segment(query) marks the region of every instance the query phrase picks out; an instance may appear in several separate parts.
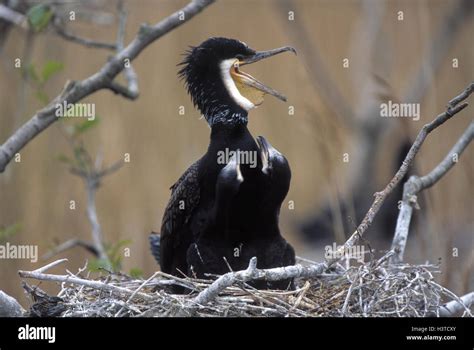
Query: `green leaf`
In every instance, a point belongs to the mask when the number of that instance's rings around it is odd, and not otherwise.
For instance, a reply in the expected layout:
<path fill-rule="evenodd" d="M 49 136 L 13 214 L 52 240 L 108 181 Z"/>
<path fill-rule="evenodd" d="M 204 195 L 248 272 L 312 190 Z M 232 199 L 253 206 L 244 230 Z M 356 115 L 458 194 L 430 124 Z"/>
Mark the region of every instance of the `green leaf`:
<path fill-rule="evenodd" d="M 84 133 L 90 129 L 96 126 L 99 122 L 99 118 L 97 116 L 92 120 L 87 120 L 87 119 L 80 123 L 75 125 L 74 128 L 74 136 L 77 136 Z"/>
<path fill-rule="evenodd" d="M 130 270 L 129 275 L 133 278 L 139 278 L 143 277 L 143 271 L 141 269 L 137 268 L 133 268 L 131 269 Z"/>
<path fill-rule="evenodd" d="M 6 241 L 15 234 L 21 229 L 21 224 L 17 223 L 12 225 L 11 225 L 4 228 L 0 228 L 0 242 L 4 242 Z"/>
<path fill-rule="evenodd" d="M 100 259 L 93 259 L 88 261 L 88 270 L 92 272 L 98 272 L 104 269 L 107 270 L 111 267 L 109 265 L 106 260 Z"/>
<path fill-rule="evenodd" d="M 42 81 L 43 83 L 47 81 L 55 74 L 59 72 L 64 69 L 64 64 L 60 62 L 52 60 L 47 62 L 46 62 L 42 70 Z"/>
<path fill-rule="evenodd" d="M 39 32 L 46 28 L 50 21 L 53 16 L 53 12 L 50 6 L 46 4 L 39 4 L 34 6 L 29 9 L 26 15 L 28 19 L 29 23 L 31 27 L 35 32 Z"/>

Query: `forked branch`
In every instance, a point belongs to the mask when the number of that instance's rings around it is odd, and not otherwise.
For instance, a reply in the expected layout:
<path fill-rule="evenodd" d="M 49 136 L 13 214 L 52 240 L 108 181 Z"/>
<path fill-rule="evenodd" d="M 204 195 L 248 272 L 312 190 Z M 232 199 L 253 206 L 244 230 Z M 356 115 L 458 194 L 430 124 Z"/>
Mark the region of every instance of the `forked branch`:
<path fill-rule="evenodd" d="M 417 206 L 417 195 L 422 191 L 436 184 L 457 162 L 460 156 L 474 137 L 474 122 L 471 123 L 453 147 L 444 158 L 431 172 L 426 175 L 421 177 L 415 176 L 411 176 L 408 181 L 404 184 L 403 196 L 397 222 L 394 238 L 392 244 L 392 248 L 395 253 L 390 260 L 394 263 L 398 263 L 402 262 L 406 244 L 409 232 L 409 228 L 413 211 L 413 208 Z"/>

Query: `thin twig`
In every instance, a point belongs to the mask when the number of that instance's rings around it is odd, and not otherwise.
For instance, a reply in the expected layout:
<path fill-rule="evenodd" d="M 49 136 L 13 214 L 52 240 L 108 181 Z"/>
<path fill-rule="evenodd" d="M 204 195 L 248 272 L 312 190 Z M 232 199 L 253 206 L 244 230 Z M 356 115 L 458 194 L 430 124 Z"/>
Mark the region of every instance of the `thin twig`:
<path fill-rule="evenodd" d="M 90 48 L 111 50 L 115 51 L 117 48 L 116 44 L 96 41 L 91 39 L 81 37 L 74 34 L 66 29 L 64 23 L 57 16 L 52 22 L 54 30 L 59 36 L 68 41 L 79 44 L 86 47 Z"/>
<path fill-rule="evenodd" d="M 159 272 L 155 272 L 152 276 L 143 282 L 130 296 L 125 303 L 126 304 L 128 304 L 143 287 L 144 287 L 159 274 Z M 125 307 L 126 306 L 122 306 L 122 308 L 116 313 L 115 317 L 118 317 L 121 313 Z"/>
<path fill-rule="evenodd" d="M 98 256 L 98 253 L 94 245 L 81 239 L 73 238 L 62 243 L 52 249 L 42 256 L 42 260 L 47 260 L 53 257 L 54 256 L 64 252 L 70 249 L 74 248 L 78 246 L 84 248 L 95 256 Z"/>
<path fill-rule="evenodd" d="M 104 291 L 126 294 L 127 295 L 133 295 L 135 292 L 123 287 L 116 286 L 99 281 L 88 280 L 68 275 L 61 275 L 45 274 L 40 272 L 34 271 L 27 271 L 19 270 L 18 273 L 20 277 L 24 278 L 28 278 L 45 281 L 51 281 L 63 283 L 68 283 L 85 286 L 87 287 Z M 153 296 L 143 293 L 138 292 L 134 295 L 148 300 L 152 300 Z"/>
<path fill-rule="evenodd" d="M 33 273 L 42 273 L 64 262 L 66 262 L 69 260 L 65 258 L 64 259 L 60 259 L 50 263 L 44 266 L 33 271 Z"/>

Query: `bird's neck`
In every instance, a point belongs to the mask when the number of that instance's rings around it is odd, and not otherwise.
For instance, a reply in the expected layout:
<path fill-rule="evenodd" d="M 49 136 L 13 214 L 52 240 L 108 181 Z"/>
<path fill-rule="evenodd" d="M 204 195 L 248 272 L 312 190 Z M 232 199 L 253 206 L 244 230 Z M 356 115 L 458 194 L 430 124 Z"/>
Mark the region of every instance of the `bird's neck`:
<path fill-rule="evenodd" d="M 233 127 L 246 126 L 248 122 L 248 112 L 240 107 L 236 106 L 229 105 L 224 103 L 217 103 L 214 107 L 206 109 L 205 118 L 211 127 L 212 128 L 229 127 Z"/>
<path fill-rule="evenodd" d="M 247 127 L 247 124 L 231 124 L 223 123 L 213 125 L 211 129 L 210 143 L 209 148 L 211 150 L 221 150 L 225 148 L 228 148 L 232 150 L 238 149 L 242 150 L 252 148 L 256 145 L 254 140 Z"/>

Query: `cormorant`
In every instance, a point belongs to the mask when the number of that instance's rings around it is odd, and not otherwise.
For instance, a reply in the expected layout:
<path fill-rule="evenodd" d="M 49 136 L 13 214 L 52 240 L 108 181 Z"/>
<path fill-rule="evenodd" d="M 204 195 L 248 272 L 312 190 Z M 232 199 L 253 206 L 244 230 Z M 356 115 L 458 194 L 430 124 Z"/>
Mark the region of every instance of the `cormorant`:
<path fill-rule="evenodd" d="M 287 192 L 291 175 L 287 161 L 263 139 L 259 139 L 260 149 L 247 128 L 249 110 L 261 104 L 266 93 L 286 102 L 284 96 L 239 69 L 240 67 L 286 51 L 296 52 L 291 46 L 265 51 L 257 52 L 238 40 L 223 38 L 210 38 L 197 47 L 193 47 L 188 51 L 178 75 L 183 78 L 194 105 L 200 110 L 211 128 L 210 144 L 205 155 L 189 167 L 171 188 L 172 192 L 162 220 L 160 244 L 156 244 L 156 237 L 152 241 L 152 251 L 159 249 L 159 261 L 162 271 L 176 275 L 193 273 L 203 278 L 208 273 L 221 273 L 247 267 L 250 258 L 257 255 L 259 268 L 277 267 L 294 263 L 294 249 L 281 237 L 278 227 L 278 213 L 281 203 Z M 240 155 L 257 155 L 253 164 L 243 162 Z M 233 161 L 221 162 L 222 154 L 234 154 Z M 229 256 L 228 251 L 232 252 L 232 261 L 225 261 L 222 256 Z M 206 255 L 216 259 L 201 259 Z"/>
<path fill-rule="evenodd" d="M 278 224 L 280 207 L 290 187 L 291 172 L 288 162 L 284 156 L 279 152 L 262 136 L 258 136 L 259 155 L 262 162 L 260 186 L 263 194 L 257 210 L 259 216 L 251 230 L 247 232 L 245 240 L 235 241 L 243 232 L 233 232 L 233 225 L 229 219 L 233 213 L 231 205 L 242 183 L 246 181 L 240 170 L 240 166 L 235 157 L 221 170 L 217 180 L 216 189 L 216 199 L 209 224 L 188 250 L 187 261 L 193 275 L 199 278 L 205 278 L 207 274 L 221 275 L 229 271 L 229 267 L 233 270 L 242 270 L 246 268 L 250 259 L 255 256 L 259 265 L 266 268 L 271 267 L 295 265 L 295 253 L 293 249 L 281 235 Z M 292 281 L 288 280 L 273 282 L 257 282 L 252 284 L 258 288 L 285 289 L 293 286 Z"/>

